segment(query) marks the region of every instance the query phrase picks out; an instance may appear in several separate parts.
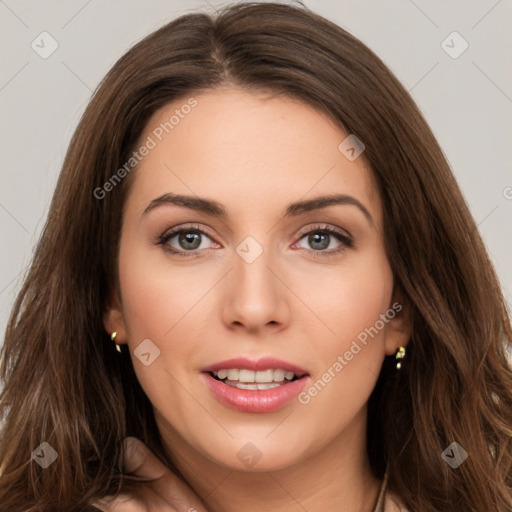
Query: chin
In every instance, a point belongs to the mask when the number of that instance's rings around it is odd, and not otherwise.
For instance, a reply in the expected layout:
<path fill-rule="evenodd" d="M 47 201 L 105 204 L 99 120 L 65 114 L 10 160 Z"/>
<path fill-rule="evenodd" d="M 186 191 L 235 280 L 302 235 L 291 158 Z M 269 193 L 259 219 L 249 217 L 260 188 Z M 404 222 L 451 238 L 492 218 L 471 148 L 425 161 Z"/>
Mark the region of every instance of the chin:
<path fill-rule="evenodd" d="M 261 437 L 246 436 L 242 439 L 231 439 L 221 442 L 212 441 L 217 448 L 215 452 L 211 452 L 211 446 L 207 446 L 204 455 L 214 463 L 234 471 L 249 472 L 256 473 L 282 470 L 301 463 L 306 456 L 305 448 L 306 444 L 299 439 L 295 444 L 292 439 L 277 436 L 272 440 Z M 264 435 L 268 436 L 268 429 Z"/>

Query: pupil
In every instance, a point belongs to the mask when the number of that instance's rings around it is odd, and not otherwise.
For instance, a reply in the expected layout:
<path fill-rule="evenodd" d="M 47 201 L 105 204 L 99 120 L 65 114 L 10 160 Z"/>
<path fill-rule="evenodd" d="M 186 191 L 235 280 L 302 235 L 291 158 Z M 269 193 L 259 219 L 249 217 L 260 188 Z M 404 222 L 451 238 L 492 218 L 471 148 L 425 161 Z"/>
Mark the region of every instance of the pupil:
<path fill-rule="evenodd" d="M 200 237 L 198 233 L 186 232 L 188 233 L 182 233 L 179 237 L 179 242 L 181 246 L 185 249 L 196 249 L 200 244 Z M 187 245 L 187 244 L 191 244 L 192 245 Z"/>
<path fill-rule="evenodd" d="M 329 243 L 329 235 L 324 233 L 317 233 L 309 235 L 309 242 L 313 249 L 318 250 L 324 249 L 328 247 Z M 320 247 L 317 247 L 313 246 L 317 243 L 321 244 L 320 245 Z M 321 237 L 323 237 L 323 241 L 320 241 Z"/>

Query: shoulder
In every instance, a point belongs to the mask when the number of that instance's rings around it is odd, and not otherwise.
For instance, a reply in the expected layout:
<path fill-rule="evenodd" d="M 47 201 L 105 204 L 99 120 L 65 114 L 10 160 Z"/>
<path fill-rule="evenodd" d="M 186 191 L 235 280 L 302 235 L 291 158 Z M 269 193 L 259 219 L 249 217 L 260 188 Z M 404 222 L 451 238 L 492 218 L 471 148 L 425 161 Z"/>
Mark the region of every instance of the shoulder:
<path fill-rule="evenodd" d="M 409 512 L 409 509 L 405 507 L 400 498 L 396 494 L 389 491 L 386 491 L 384 503 L 384 512 Z"/>

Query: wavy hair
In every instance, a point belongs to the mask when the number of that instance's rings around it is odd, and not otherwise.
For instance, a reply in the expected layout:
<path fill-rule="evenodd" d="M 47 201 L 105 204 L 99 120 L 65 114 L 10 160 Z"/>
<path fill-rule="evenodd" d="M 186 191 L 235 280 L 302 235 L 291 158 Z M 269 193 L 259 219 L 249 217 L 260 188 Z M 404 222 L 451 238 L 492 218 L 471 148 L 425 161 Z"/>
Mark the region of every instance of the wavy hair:
<path fill-rule="evenodd" d="M 172 462 L 165 459 L 151 404 L 138 382 L 125 346 L 118 355 L 101 322 L 110 293 L 118 286 L 117 257 L 124 200 L 136 169 L 101 200 L 93 194 L 128 160 L 150 116 L 169 102 L 227 84 L 294 97 L 328 114 L 343 131 L 354 134 L 367 146 L 364 154 L 380 192 L 384 210 L 384 240 L 396 284 L 402 292 L 412 320 L 412 333 L 402 371 L 393 373 L 386 360 L 369 402 L 367 447 L 372 470 L 381 479 L 387 466 L 390 487 L 411 511 L 511 512 L 512 508 L 512 370 L 506 354 L 512 338 L 510 321 L 497 277 L 473 219 L 441 149 L 412 98 L 383 62 L 369 49 L 349 33 L 305 7 L 264 2 L 230 5 L 214 16 L 201 13 L 185 14 L 150 34 L 121 57 L 98 86 L 71 140 L 51 203 L 47 221 L 11 313 L 1 352 L 0 377 L 4 385 L 0 397 L 0 503 L 4 512 L 97 510 L 90 504 L 104 496 L 131 489 L 139 479 L 121 473 L 122 440 L 129 435 L 138 437 L 173 469 Z M 54 463 L 44 470 L 31 460 L 30 453 L 44 440 L 59 453 Z M 441 453 L 456 440 L 470 455 L 456 471 L 443 461 Z"/>

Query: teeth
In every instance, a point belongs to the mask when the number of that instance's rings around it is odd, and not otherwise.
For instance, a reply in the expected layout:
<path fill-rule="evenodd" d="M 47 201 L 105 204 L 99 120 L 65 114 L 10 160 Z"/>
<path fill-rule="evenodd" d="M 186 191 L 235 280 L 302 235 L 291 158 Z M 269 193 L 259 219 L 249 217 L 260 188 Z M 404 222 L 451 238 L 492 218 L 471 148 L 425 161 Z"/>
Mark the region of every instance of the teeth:
<path fill-rule="evenodd" d="M 227 370 L 227 379 L 230 380 L 238 380 L 239 378 L 239 370 L 237 369 L 231 369 Z"/>
<path fill-rule="evenodd" d="M 262 390 L 269 389 L 277 387 L 278 387 L 282 384 L 275 383 L 274 382 L 270 383 L 263 383 L 257 384 L 258 390 Z"/>
<path fill-rule="evenodd" d="M 294 372 L 286 371 L 282 369 L 269 369 L 261 371 L 255 371 L 244 369 L 223 369 L 213 372 L 216 377 L 221 380 L 236 381 L 244 383 L 255 383 L 262 384 L 279 383 L 285 380 L 291 381 L 295 376 Z M 254 388 L 246 388 L 250 390 Z M 259 389 L 255 387 L 254 389 Z"/>
<path fill-rule="evenodd" d="M 270 369 L 269 370 L 256 372 L 255 378 L 255 382 L 262 383 L 269 383 L 273 381 L 274 379 L 274 370 Z M 244 379 L 239 379 L 242 380 Z"/>
<path fill-rule="evenodd" d="M 284 381 L 285 375 L 285 371 L 283 370 L 278 369 L 273 371 L 273 380 L 276 382 L 280 382 Z M 292 374 L 292 379 L 293 377 L 293 372 L 288 372 Z"/>
<path fill-rule="evenodd" d="M 252 390 L 264 390 L 278 387 L 282 384 L 271 382 L 273 383 L 252 383 L 248 384 L 240 382 L 234 382 L 226 381 L 225 383 L 231 387 L 235 387 L 239 389 Z"/>
<path fill-rule="evenodd" d="M 249 383 L 255 382 L 255 372 L 251 370 L 241 369 L 243 370 L 239 370 L 239 374 L 238 379 L 240 382 L 244 382 Z M 260 373 L 262 372 L 257 372 Z"/>

